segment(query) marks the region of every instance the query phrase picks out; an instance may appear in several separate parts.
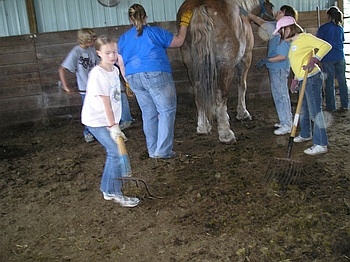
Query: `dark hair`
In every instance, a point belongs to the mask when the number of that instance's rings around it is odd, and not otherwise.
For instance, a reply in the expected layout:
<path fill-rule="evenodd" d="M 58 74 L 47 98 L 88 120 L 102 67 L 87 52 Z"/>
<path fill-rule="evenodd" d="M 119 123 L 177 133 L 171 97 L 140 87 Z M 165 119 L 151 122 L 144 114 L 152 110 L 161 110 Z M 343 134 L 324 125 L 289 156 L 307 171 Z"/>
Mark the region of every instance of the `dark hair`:
<path fill-rule="evenodd" d="M 332 6 L 327 10 L 327 14 L 330 19 L 331 17 L 331 19 L 334 23 L 338 25 L 342 25 L 343 23 L 343 15 L 341 11 L 340 11 L 338 7 L 334 6 Z"/>
<path fill-rule="evenodd" d="M 137 34 L 138 36 L 142 35 L 143 31 L 143 25 L 145 24 L 147 16 L 146 12 L 143 6 L 139 4 L 133 4 L 129 9 L 129 17 L 134 26 L 136 27 L 138 34 Z"/>
<path fill-rule="evenodd" d="M 290 31 L 289 35 L 286 37 L 290 38 L 296 35 L 297 34 L 303 33 L 304 31 L 300 26 L 296 24 L 294 24 L 284 27 L 282 27 L 279 31 L 281 36 L 281 40 L 286 38 L 285 32 L 285 28 L 289 27 Z"/>
<path fill-rule="evenodd" d="M 293 17 L 297 22 L 298 20 L 298 12 L 291 6 L 287 5 L 283 5 L 282 7 L 281 5 L 280 11 L 283 11 L 285 16 L 289 16 Z"/>

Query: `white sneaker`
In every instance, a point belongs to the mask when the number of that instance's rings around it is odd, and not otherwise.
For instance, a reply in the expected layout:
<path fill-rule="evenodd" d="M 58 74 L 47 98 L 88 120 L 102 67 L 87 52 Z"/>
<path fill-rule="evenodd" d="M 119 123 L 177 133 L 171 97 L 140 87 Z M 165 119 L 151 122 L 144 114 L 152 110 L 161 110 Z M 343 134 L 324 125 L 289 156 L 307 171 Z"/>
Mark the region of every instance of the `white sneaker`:
<path fill-rule="evenodd" d="M 87 143 L 91 143 L 95 141 L 95 139 L 93 135 L 89 133 L 90 134 L 85 135 L 84 138 Z"/>
<path fill-rule="evenodd" d="M 279 128 L 283 126 L 279 123 L 275 123 L 274 126 L 275 128 Z"/>
<path fill-rule="evenodd" d="M 113 198 L 114 202 L 115 202 L 119 204 L 124 207 L 133 207 L 137 206 L 140 200 L 138 198 L 122 196 L 116 196 Z"/>
<path fill-rule="evenodd" d="M 291 127 L 286 125 L 284 125 L 274 131 L 274 134 L 277 135 L 284 135 L 290 133 L 291 133 Z"/>
<path fill-rule="evenodd" d="M 315 145 L 313 145 L 313 146 L 305 150 L 304 151 L 305 154 L 310 155 L 316 155 L 326 153 L 328 152 L 327 146 Z"/>
<path fill-rule="evenodd" d="M 112 200 L 117 196 L 114 194 L 110 194 L 103 192 L 103 196 L 105 200 Z"/>
<path fill-rule="evenodd" d="M 298 143 L 307 141 L 312 140 L 312 136 L 305 138 L 304 138 L 299 135 L 292 140 L 297 143 Z"/>

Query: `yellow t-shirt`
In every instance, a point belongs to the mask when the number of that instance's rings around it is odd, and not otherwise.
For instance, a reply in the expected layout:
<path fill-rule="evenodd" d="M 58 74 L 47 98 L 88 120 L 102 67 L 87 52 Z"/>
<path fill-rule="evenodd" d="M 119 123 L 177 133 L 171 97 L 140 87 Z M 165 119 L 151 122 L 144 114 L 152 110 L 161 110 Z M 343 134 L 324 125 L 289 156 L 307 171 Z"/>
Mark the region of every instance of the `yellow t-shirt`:
<path fill-rule="evenodd" d="M 331 50 L 332 46 L 325 41 L 309 33 L 301 33 L 296 39 L 291 42 L 291 45 L 289 50 L 288 57 L 290 61 L 291 67 L 295 76 L 299 80 L 303 80 L 304 76 L 305 70 L 303 70 L 303 65 L 307 65 L 309 57 L 308 55 L 312 50 L 313 56 L 320 60 Z M 317 65 L 310 73 L 309 71 L 308 77 L 312 76 L 316 74 L 321 70 Z"/>

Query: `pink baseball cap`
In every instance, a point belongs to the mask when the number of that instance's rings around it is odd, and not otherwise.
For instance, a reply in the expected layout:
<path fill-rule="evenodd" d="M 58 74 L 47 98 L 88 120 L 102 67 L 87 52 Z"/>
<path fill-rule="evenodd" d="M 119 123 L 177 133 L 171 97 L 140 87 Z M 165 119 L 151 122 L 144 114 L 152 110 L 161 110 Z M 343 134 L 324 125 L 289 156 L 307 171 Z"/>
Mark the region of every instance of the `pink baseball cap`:
<path fill-rule="evenodd" d="M 298 27 L 303 31 L 303 29 L 296 23 L 295 19 L 291 16 L 284 16 L 279 20 L 277 21 L 276 28 L 273 33 L 273 35 L 277 35 L 279 30 L 283 27 L 295 24 Z"/>

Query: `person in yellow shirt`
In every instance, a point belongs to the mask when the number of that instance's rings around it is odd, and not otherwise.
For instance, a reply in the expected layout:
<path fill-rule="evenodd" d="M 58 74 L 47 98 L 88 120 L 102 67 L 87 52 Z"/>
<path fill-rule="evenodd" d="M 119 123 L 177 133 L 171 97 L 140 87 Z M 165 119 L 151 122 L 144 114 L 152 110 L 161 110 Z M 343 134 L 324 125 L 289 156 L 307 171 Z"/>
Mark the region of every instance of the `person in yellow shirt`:
<path fill-rule="evenodd" d="M 323 40 L 311 34 L 307 33 L 298 25 L 293 17 L 288 16 L 284 16 L 277 22 L 274 34 L 281 34 L 281 39 L 292 42 L 288 54 L 291 67 L 297 81 L 302 83 L 306 69 L 308 72 L 307 81 L 301 109 L 300 120 L 300 134 L 294 138 L 294 142 L 304 142 L 312 139 L 313 146 L 303 151 L 308 155 L 316 155 L 328 152 L 328 140 L 324 116 L 322 110 L 322 84 L 324 79 L 321 70 L 317 64 L 332 48 L 330 44 Z M 310 52 L 312 52 L 312 57 L 309 59 Z M 315 53 L 315 48 L 318 51 Z"/>

